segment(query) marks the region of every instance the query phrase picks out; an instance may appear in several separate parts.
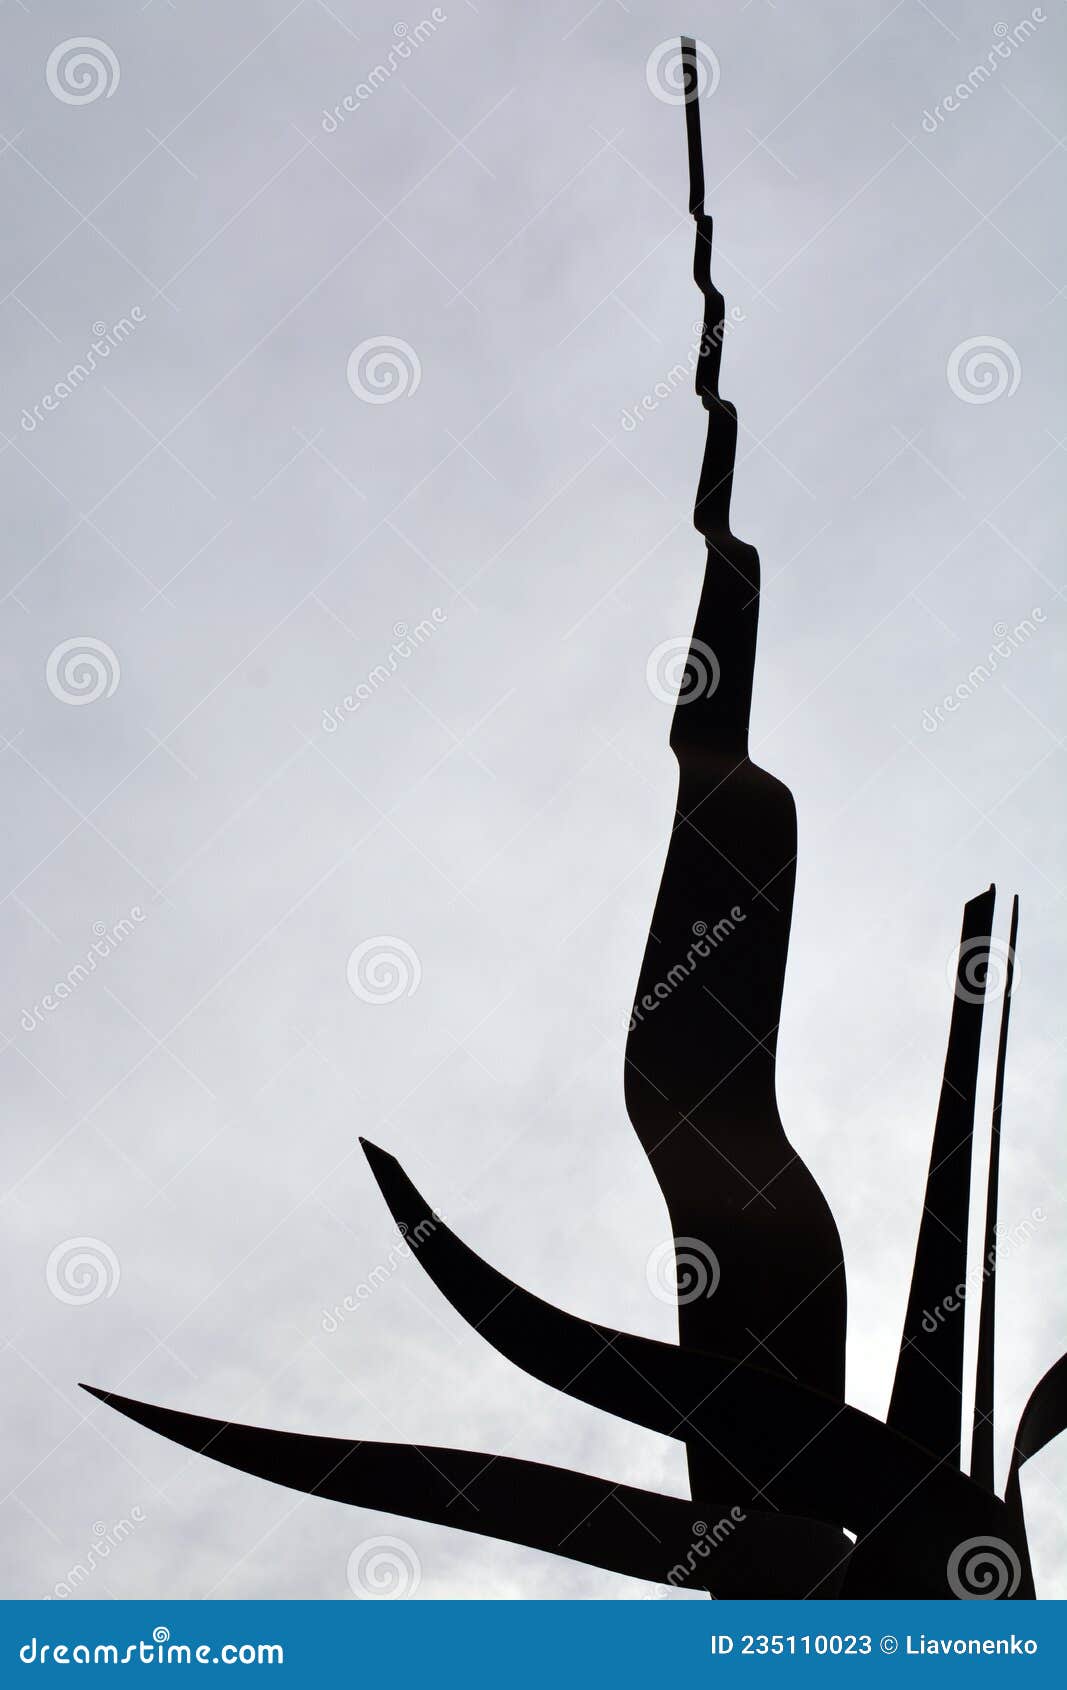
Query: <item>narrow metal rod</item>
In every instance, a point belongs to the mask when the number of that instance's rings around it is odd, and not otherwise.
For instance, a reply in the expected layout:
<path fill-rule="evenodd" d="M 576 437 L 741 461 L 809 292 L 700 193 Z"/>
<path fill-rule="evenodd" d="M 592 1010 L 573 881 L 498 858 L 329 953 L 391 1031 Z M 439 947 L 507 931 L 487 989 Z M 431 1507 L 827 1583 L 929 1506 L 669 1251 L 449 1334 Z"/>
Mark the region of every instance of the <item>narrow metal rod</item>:
<path fill-rule="evenodd" d="M 704 212 L 705 192 L 699 108 L 699 73 L 695 39 L 682 35 L 681 41 L 690 187 L 689 211 L 693 216 L 701 216 Z"/>
<path fill-rule="evenodd" d="M 971 1477 L 989 1490 L 994 1490 L 995 1285 L 1001 1129 L 1008 1033 L 1020 902 L 1016 895 L 1013 904 L 1003 994 L 993 1101 L 986 1208 L 971 1458 Z"/>

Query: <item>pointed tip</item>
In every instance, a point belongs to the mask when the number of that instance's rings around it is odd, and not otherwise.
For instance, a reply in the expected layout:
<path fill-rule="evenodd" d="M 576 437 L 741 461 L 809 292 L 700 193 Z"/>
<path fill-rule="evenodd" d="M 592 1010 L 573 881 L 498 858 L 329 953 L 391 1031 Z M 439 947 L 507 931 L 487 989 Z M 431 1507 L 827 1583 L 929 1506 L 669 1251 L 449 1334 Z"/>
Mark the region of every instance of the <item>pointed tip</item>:
<path fill-rule="evenodd" d="M 404 1229 L 413 1230 L 424 1220 L 436 1218 L 431 1207 L 406 1174 L 402 1164 L 391 1154 L 366 1140 L 360 1140 L 373 1176 L 396 1223 Z"/>
<path fill-rule="evenodd" d="M 996 884 L 991 882 L 988 887 L 977 893 L 968 899 L 965 906 L 965 910 L 974 911 L 986 904 L 995 905 L 996 897 Z"/>
<path fill-rule="evenodd" d="M 110 1397 L 110 1393 L 83 1382 L 78 1382 L 78 1388 L 95 1398 L 103 1402 L 107 1403 Z"/>
<path fill-rule="evenodd" d="M 400 1200 L 400 1193 L 404 1192 L 404 1203 L 408 1200 L 410 1184 L 398 1159 L 389 1152 L 365 1138 L 360 1137 L 360 1144 L 371 1172 L 390 1209 L 394 1214 L 394 1218 L 398 1218 L 397 1205 Z"/>
<path fill-rule="evenodd" d="M 367 1138 L 360 1136 L 359 1143 L 371 1167 L 395 1162 L 395 1158 L 388 1152 Z"/>

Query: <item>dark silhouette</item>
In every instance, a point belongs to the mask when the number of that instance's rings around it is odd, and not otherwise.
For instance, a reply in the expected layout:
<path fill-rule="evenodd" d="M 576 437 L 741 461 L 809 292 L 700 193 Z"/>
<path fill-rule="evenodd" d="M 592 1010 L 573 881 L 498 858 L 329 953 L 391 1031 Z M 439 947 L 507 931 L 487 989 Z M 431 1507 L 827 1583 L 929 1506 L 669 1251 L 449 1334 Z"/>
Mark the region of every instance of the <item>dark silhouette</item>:
<path fill-rule="evenodd" d="M 965 905 L 947 1055 L 905 1326 L 888 1416 L 888 1425 L 960 1463 L 965 1299 L 956 1297 L 953 1288 L 966 1284 L 973 1131 L 986 981 L 995 892 L 993 887 Z"/>
<path fill-rule="evenodd" d="M 690 97 L 685 107 L 690 171 L 690 209 L 696 224 L 694 275 L 705 305 L 695 387 L 707 413 L 707 438 L 693 519 L 707 546 L 704 581 L 670 737 L 680 772 L 675 819 L 636 994 L 637 1007 L 626 1048 L 626 1107 L 665 1197 L 676 1240 L 697 1241 L 713 1254 L 719 1279 L 714 1295 L 681 1298 L 678 1319 L 682 1346 L 757 1362 L 840 1399 L 844 1395 L 846 1307 L 844 1267 L 838 1231 L 822 1193 L 785 1135 L 775 1094 L 775 1059 L 795 883 L 796 813 L 790 790 L 749 759 L 748 742 L 760 592 L 758 553 L 730 530 L 730 499 L 737 438 L 737 411 L 718 394 L 726 305 L 710 276 L 713 222 L 706 214 L 694 50 L 688 43 L 683 54 Z M 693 1495 L 719 1495 L 725 1483 L 754 1506 L 759 1498 L 732 1465 L 698 1438 L 687 1445 Z"/>
<path fill-rule="evenodd" d="M 692 1503 L 564 1470 L 466 1451 L 321 1438 L 220 1422 L 84 1388 L 140 1424 L 232 1467 L 311 1494 L 504 1538 L 622 1573 L 722 1596 L 1034 1596 L 1019 1484 L 1020 1466 L 1067 1426 L 1067 1356 L 1035 1388 L 1020 1421 L 1004 1501 L 993 1492 L 994 1276 L 1004 1079 L 1019 901 L 1014 901 L 995 1078 L 970 1475 L 961 1470 L 964 1293 L 976 1091 L 994 909 L 992 886 L 965 906 L 945 1070 L 904 1331 L 886 1424 L 844 1403 L 846 1296 L 840 1238 L 823 1194 L 785 1135 L 775 1092 L 775 1057 L 794 890 L 796 825 L 792 794 L 748 757 L 748 736 L 760 592 L 758 555 L 728 527 L 737 413 L 718 393 L 725 303 L 710 279 L 712 223 L 704 208 L 695 43 L 683 37 L 691 211 L 696 223 L 695 276 L 705 307 L 695 386 L 708 416 L 694 520 L 706 544 L 705 578 L 670 738 L 680 769 L 678 802 L 626 1045 L 625 1104 L 669 1207 L 678 1277 L 680 1344 L 670 1345 L 615 1331 L 553 1307 L 499 1274 L 445 1226 L 390 1154 L 363 1140 L 370 1166 L 396 1222 L 435 1285 L 478 1334 L 528 1373 L 589 1404 L 685 1442 Z"/>
<path fill-rule="evenodd" d="M 999 1194 L 1000 1133 L 1003 1102 L 1010 1010 L 1014 973 L 1014 956 L 1018 930 L 1019 899 L 1014 897 L 1004 984 L 994 1088 L 986 1204 L 986 1223 L 982 1263 L 983 1269 L 972 1437 L 971 1476 L 990 1491 L 994 1488 L 994 1398 L 995 1278 L 997 1254 L 997 1222 Z"/>

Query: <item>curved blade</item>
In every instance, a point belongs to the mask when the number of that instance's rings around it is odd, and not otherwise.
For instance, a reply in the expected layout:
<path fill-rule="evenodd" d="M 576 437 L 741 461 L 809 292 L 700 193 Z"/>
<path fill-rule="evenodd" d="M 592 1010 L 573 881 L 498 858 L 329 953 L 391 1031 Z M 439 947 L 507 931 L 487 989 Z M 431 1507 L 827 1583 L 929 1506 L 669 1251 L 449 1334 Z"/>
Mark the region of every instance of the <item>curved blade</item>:
<path fill-rule="evenodd" d="M 183 1446 L 243 1472 L 325 1499 L 415 1518 L 516 1543 L 629 1576 L 727 1597 L 760 1594 L 796 1597 L 810 1595 L 819 1575 L 812 1567 L 833 1566 L 851 1546 L 842 1538 L 828 1556 L 826 1528 L 813 1521 L 747 1512 L 727 1504 L 698 1504 L 652 1493 L 569 1470 L 476 1452 L 320 1437 L 235 1424 L 146 1404 L 85 1385 L 82 1389 L 133 1420 Z"/>
<path fill-rule="evenodd" d="M 583 1401 L 661 1433 L 685 1439 L 701 1436 L 727 1476 L 720 1494 L 742 1494 L 741 1500 L 869 1533 L 900 1509 L 903 1499 L 921 1492 L 923 1509 L 959 1524 L 957 1540 L 967 1535 L 963 1527 L 1010 1536 L 1004 1505 L 953 1467 L 863 1412 L 760 1368 L 615 1331 L 561 1311 L 513 1283 L 470 1250 L 432 1210 L 392 1155 L 361 1139 L 376 1180 L 409 1246 L 450 1304 L 501 1353 L 535 1377 Z"/>
<path fill-rule="evenodd" d="M 1016 1538 L 1022 1542 L 1024 1553 L 1024 1576 L 1032 1582 L 1032 1572 L 1026 1547 L 1025 1522 L 1019 1472 L 1025 1462 L 1045 1448 L 1047 1444 L 1067 1430 L 1067 1354 L 1064 1354 L 1046 1373 L 1033 1390 L 1022 1412 L 1016 1434 L 1005 1499 L 1015 1525 Z"/>
<path fill-rule="evenodd" d="M 1031 1394 L 1021 1416 L 1014 1446 L 1012 1472 L 1015 1476 L 1024 1462 L 1040 1452 L 1050 1442 L 1067 1429 L 1067 1353 L 1046 1372 Z"/>

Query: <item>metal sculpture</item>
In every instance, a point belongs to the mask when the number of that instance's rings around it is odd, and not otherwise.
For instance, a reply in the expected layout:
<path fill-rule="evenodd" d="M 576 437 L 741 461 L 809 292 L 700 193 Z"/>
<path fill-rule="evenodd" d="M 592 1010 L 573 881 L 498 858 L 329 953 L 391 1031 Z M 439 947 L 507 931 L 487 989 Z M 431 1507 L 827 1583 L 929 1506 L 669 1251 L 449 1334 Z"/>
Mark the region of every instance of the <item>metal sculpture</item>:
<path fill-rule="evenodd" d="M 594 1406 L 685 1443 L 693 1501 L 661 1496 L 576 1472 L 467 1451 L 322 1438 L 225 1423 L 84 1388 L 138 1423 L 227 1465 L 303 1492 L 505 1539 L 628 1575 L 724 1597 L 1033 1597 L 1019 1480 L 1020 1466 L 1067 1426 L 1067 1355 L 1037 1385 L 1020 1421 L 1004 1500 L 993 1491 L 993 1423 L 996 1227 L 1005 1064 L 1019 901 L 1013 903 L 994 1092 L 970 1473 L 961 1470 L 965 1298 L 953 1294 L 966 1280 L 974 1115 L 995 895 L 992 886 L 965 906 L 945 1070 L 908 1307 L 888 1416 L 884 1424 L 844 1402 L 846 1295 L 840 1239 L 826 1200 L 784 1133 L 775 1092 L 775 1056 L 794 889 L 796 825 L 792 794 L 748 757 L 748 735 L 760 592 L 758 554 L 728 526 L 738 419 L 718 390 L 725 302 L 711 280 L 712 219 L 705 213 L 695 42 L 682 38 L 691 210 L 696 225 L 695 277 L 705 308 L 695 387 L 708 416 L 694 521 L 707 546 L 704 583 L 670 737 L 680 768 L 677 808 L 626 1047 L 625 1103 L 671 1215 L 677 1273 L 714 1276 L 714 1296 L 680 1296 L 678 1346 L 617 1332 L 552 1307 L 485 1264 L 439 1218 L 389 1153 L 363 1141 L 372 1172 L 395 1219 L 431 1280 L 484 1340 L 535 1377 Z M 729 913 L 733 931 L 721 948 L 706 936 Z"/>

